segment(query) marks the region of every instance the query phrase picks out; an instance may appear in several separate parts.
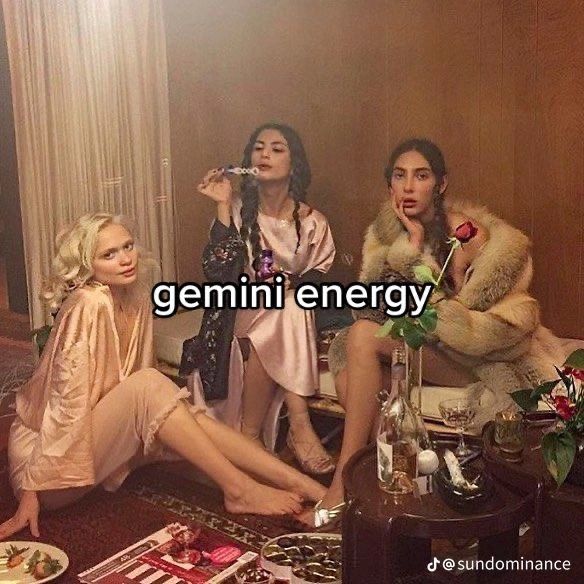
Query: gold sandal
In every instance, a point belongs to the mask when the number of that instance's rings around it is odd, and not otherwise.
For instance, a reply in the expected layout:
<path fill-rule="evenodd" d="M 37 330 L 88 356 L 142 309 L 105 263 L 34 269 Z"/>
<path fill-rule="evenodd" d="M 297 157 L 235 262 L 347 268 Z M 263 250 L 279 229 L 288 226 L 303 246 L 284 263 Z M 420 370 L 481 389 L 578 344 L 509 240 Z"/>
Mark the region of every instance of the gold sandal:
<path fill-rule="evenodd" d="M 302 444 L 308 444 L 307 441 L 296 442 L 293 437 L 292 430 L 289 430 L 286 440 L 286 444 L 293 454 L 305 473 L 314 475 L 327 474 L 333 472 L 336 466 L 331 456 L 324 449 L 320 443 L 311 445 L 307 449 L 305 454 L 301 454 L 299 447 Z M 322 449 L 322 451 L 311 456 L 311 453 L 315 448 Z"/>

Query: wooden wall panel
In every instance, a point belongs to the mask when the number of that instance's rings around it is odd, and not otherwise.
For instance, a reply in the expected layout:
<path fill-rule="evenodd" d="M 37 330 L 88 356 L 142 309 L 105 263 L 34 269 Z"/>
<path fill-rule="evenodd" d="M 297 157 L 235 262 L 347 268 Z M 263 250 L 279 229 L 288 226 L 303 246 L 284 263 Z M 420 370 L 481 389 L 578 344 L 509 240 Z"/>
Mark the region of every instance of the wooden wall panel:
<path fill-rule="evenodd" d="M 465 3 L 465 9 L 461 10 L 460 2 L 456 0 L 438 1 L 440 13 L 438 22 L 434 23 L 440 33 L 440 49 L 437 55 L 430 55 L 429 59 L 440 60 L 440 82 L 437 106 L 440 111 L 440 125 L 437 133 L 442 136 L 439 142 L 445 153 L 450 172 L 450 196 L 476 199 L 479 191 L 479 154 L 480 150 L 479 131 L 480 110 L 479 106 L 480 84 L 480 0 L 472 0 Z"/>
<path fill-rule="evenodd" d="M 439 2 L 428 2 L 424 0 L 413 0 L 404 2 L 390 2 L 388 22 L 387 66 L 388 116 L 388 132 L 390 148 L 406 137 L 415 136 L 433 136 L 440 125 L 441 112 L 437 104 L 442 102 L 441 89 L 441 67 L 440 60 L 432 57 L 439 55 L 440 39 L 439 28 L 436 24 L 439 18 Z"/>
<path fill-rule="evenodd" d="M 503 44 L 503 20 L 502 16 L 503 6 L 499 0 L 483 0 L 478 7 L 479 18 L 478 79 L 479 86 L 478 95 L 478 190 L 476 194 L 478 200 L 488 205 L 493 211 L 503 215 L 508 215 L 513 199 L 502 187 L 502 177 L 510 165 L 503 158 L 502 143 L 504 126 L 502 122 L 503 112 L 502 94 L 504 49 Z"/>
<path fill-rule="evenodd" d="M 304 139 L 313 169 L 313 184 L 309 192 L 312 203 L 329 216 L 338 242 L 340 255 L 345 251 L 358 254 L 364 229 L 374 216 L 387 148 L 386 122 L 385 39 L 384 1 L 368 1 L 369 9 L 364 11 L 361 3 L 345 0 L 332 3 L 311 1 L 277 2 L 226 0 L 222 2 L 173 0 L 165 3 L 169 69 L 172 150 L 178 213 L 179 269 L 182 279 L 200 278 L 200 255 L 214 209 L 213 205 L 195 193 L 195 185 L 207 169 L 220 164 L 239 161 L 248 136 L 257 125 L 268 120 L 282 120 L 295 127 Z M 360 213 L 353 213 L 357 203 Z"/>
<path fill-rule="evenodd" d="M 536 160 L 538 176 L 533 228 L 536 276 L 534 286 L 535 295 L 542 299 L 547 320 L 556 329 L 569 331 L 584 336 L 584 311 L 582 291 L 584 280 L 584 136 L 584 80 L 582 76 L 584 69 L 584 38 L 581 33 L 584 26 L 584 13 L 582 1 L 573 1 L 540 0 L 538 4 L 537 96 L 536 109 L 538 134 Z"/>
<path fill-rule="evenodd" d="M 501 130 L 502 134 L 501 149 L 501 163 L 502 167 L 500 188 L 493 184 L 493 189 L 500 191 L 502 199 L 500 209 L 503 216 L 532 237 L 534 204 L 538 195 L 536 163 L 537 132 L 535 103 L 536 99 L 537 0 L 510 0 L 503 3 L 502 24 L 502 55 Z"/>
<path fill-rule="evenodd" d="M 341 266 L 339 273 L 346 280 L 357 272 L 363 231 L 386 194 L 382 172 L 390 149 L 402 138 L 421 134 L 436 140 L 444 150 L 450 171 L 450 196 L 478 200 L 533 237 L 536 274 L 533 289 L 542 304 L 544 319 L 560 335 L 584 337 L 584 221 L 584 145 L 582 136 L 584 49 L 584 4 L 578 0 L 382 0 L 292 1 L 234 0 L 164 0 L 168 41 L 172 146 L 178 214 L 179 265 L 181 280 L 200 278 L 199 260 L 214 206 L 194 193 L 194 185 L 208 167 L 239 160 L 246 138 L 256 125 L 268 119 L 280 119 L 294 125 L 304 138 L 313 168 L 312 202 L 329 216 L 340 251 L 356 256 L 353 267 Z"/>

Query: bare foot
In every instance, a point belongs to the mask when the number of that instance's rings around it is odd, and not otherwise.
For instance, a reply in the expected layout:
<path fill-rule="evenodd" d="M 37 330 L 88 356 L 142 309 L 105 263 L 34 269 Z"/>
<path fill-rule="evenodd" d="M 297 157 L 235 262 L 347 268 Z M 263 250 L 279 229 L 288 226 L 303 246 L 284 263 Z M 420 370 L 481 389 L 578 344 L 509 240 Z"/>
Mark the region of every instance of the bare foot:
<path fill-rule="evenodd" d="M 339 521 L 343 508 L 344 494 L 342 486 L 340 489 L 333 484 L 328 490 L 322 499 L 314 507 L 304 510 L 296 516 L 297 520 L 306 525 L 312 527 L 318 527 L 324 530 L 336 528 L 338 528 Z M 317 508 L 321 511 L 329 510 L 330 514 L 325 519 L 321 516 L 317 525 L 315 514 Z"/>
<path fill-rule="evenodd" d="M 296 516 L 296 519 L 303 524 L 312 528 L 316 527 L 315 526 L 315 513 L 314 508 L 309 508 L 304 510 Z"/>
<path fill-rule="evenodd" d="M 239 495 L 225 494 L 224 499 L 224 503 L 228 512 L 237 514 L 242 513 L 246 513 L 264 515 L 274 515 L 295 514 L 300 512 L 302 508 L 301 502 L 301 498 L 298 494 L 283 490 L 270 487 L 249 479 L 242 487 Z"/>

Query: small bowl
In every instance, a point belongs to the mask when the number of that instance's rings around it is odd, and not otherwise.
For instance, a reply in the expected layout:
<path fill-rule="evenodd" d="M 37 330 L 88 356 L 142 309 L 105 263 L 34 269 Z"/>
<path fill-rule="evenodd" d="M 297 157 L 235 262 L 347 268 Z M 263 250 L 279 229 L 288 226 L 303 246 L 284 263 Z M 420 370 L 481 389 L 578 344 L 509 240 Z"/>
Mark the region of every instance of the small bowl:
<path fill-rule="evenodd" d="M 461 512 L 473 512 L 479 510 L 486 501 L 492 496 L 493 486 L 493 481 L 489 474 L 484 471 L 471 467 L 461 469 L 465 479 L 477 485 L 477 489 L 468 489 L 455 486 L 450 479 L 450 473 L 446 467 L 441 467 L 433 473 L 433 483 L 437 491 L 448 506 Z"/>

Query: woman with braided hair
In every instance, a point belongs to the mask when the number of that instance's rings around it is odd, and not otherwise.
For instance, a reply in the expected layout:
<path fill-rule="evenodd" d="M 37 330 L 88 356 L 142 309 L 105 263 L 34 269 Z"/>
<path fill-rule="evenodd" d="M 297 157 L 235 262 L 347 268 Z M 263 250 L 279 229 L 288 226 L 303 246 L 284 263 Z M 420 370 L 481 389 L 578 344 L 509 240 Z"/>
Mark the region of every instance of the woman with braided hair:
<path fill-rule="evenodd" d="M 465 387 L 468 395 L 480 399 L 481 409 L 474 423 L 483 423 L 512 403 L 509 392 L 538 384 L 554 376 L 553 362 L 563 362 L 564 354 L 556 338 L 540 324 L 538 303 L 528 292 L 532 271 L 529 239 L 523 233 L 481 207 L 465 203 L 445 200 L 448 181 L 444 158 L 438 146 L 427 139 L 413 138 L 400 143 L 391 154 L 385 172 L 388 188 L 387 196 L 378 215 L 365 233 L 360 278 L 362 282 L 415 281 L 414 266 L 425 265 L 438 275 L 449 252 L 448 240 L 461 224 L 471 221 L 476 229 L 475 236 L 454 252 L 445 277 L 446 294 L 437 291 L 434 301 L 438 316 L 437 327 L 424 347 L 423 378 L 431 385 Z M 338 335 L 331 345 L 328 357 L 338 396 L 346 412 L 342 446 L 334 477 L 325 497 L 304 520 L 321 527 L 339 517 L 344 507 L 342 471 L 350 457 L 368 443 L 378 410 L 376 396 L 383 385 L 393 350 L 402 346 L 404 341 L 374 336 L 388 316 L 384 312 L 371 309 L 355 312 L 359 320 Z"/>
<path fill-rule="evenodd" d="M 257 168 L 257 175 L 244 175 L 239 194 L 234 194 L 223 169 L 210 170 L 198 187 L 199 192 L 217 202 L 217 217 L 210 231 L 210 242 L 203 255 L 204 274 L 210 281 L 235 281 L 239 273 L 246 272 L 254 279 L 262 250 L 271 250 L 278 270 L 285 274 L 287 287 L 285 306 L 282 310 L 253 309 L 240 310 L 216 309 L 206 311 L 200 335 L 190 354 L 187 341 L 182 363 L 190 361 L 198 370 L 194 384 L 195 394 L 203 395 L 207 400 L 227 397 L 209 405 L 218 417 L 258 442 L 270 407 L 278 410 L 283 398 L 287 406 L 290 425 L 287 443 L 306 472 L 317 474 L 332 472 L 334 465 L 311 425 L 306 400 L 318 387 L 316 333 L 313 313 L 298 307 L 294 301 L 294 288 L 304 281 L 317 282 L 329 269 L 335 256 L 335 247 L 327 220 L 321 213 L 306 204 L 306 192 L 311 180 L 311 171 L 301 139 L 293 129 L 283 124 L 267 123 L 253 132 L 244 151 L 242 166 Z M 243 366 L 244 354 L 248 362 Z"/>

